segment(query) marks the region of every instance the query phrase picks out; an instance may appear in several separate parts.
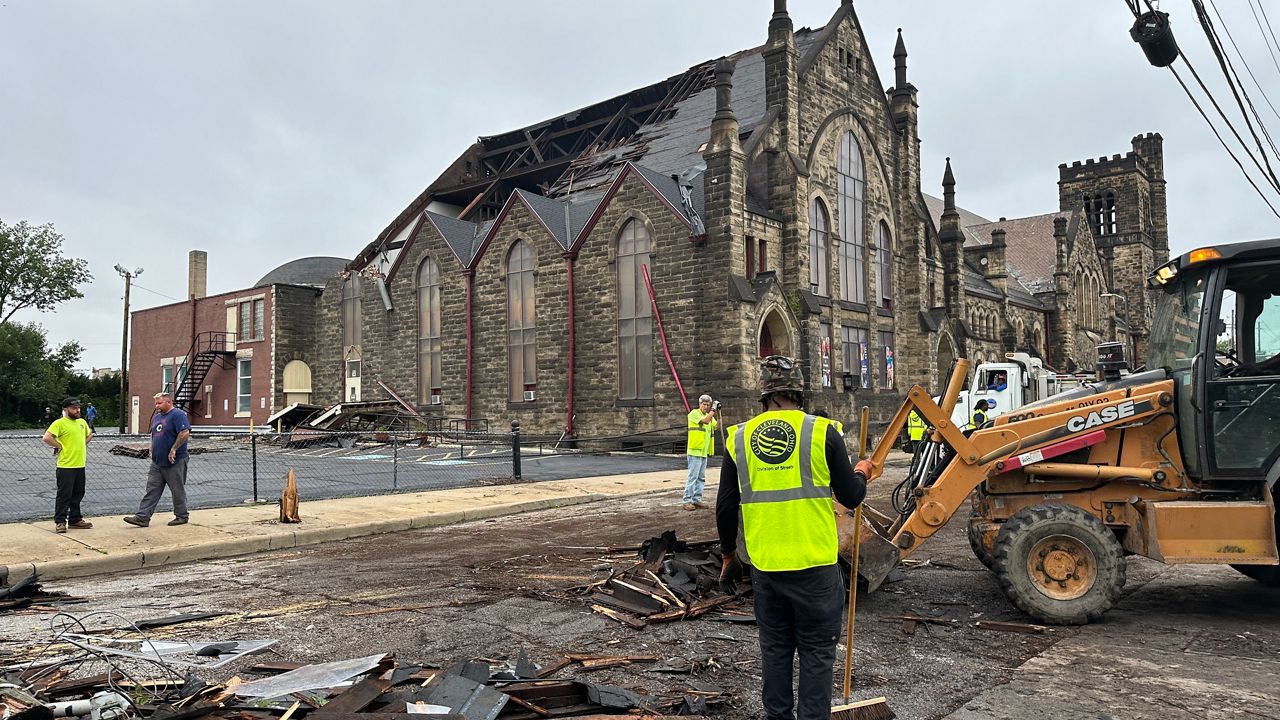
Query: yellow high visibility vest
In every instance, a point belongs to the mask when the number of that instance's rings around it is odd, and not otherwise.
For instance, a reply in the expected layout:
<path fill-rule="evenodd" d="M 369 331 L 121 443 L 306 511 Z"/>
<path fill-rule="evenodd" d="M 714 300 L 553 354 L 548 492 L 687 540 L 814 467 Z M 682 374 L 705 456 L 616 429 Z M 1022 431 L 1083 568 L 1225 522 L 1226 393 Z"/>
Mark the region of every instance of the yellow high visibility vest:
<path fill-rule="evenodd" d="M 703 415 L 700 409 L 694 409 L 687 415 L 687 445 L 686 454 L 691 456 L 708 457 L 714 455 L 714 433 L 718 423 L 714 418 L 704 424 L 698 424 Z"/>
<path fill-rule="evenodd" d="M 825 455 L 825 436 L 833 421 L 806 414 L 801 410 L 768 411 L 741 425 L 732 426 L 728 432 L 727 449 L 737 468 L 746 549 L 755 567 L 763 571 L 789 571 L 834 564 L 837 560 L 838 542 L 830 484 L 830 472 Z"/>
<path fill-rule="evenodd" d="M 909 414 L 907 424 L 908 436 L 911 441 L 917 441 L 922 440 L 926 430 L 926 424 L 920 416 L 913 410 Z"/>
<path fill-rule="evenodd" d="M 971 421 L 971 426 L 976 429 L 987 422 L 987 414 L 980 410 L 976 410 L 973 414 Z"/>

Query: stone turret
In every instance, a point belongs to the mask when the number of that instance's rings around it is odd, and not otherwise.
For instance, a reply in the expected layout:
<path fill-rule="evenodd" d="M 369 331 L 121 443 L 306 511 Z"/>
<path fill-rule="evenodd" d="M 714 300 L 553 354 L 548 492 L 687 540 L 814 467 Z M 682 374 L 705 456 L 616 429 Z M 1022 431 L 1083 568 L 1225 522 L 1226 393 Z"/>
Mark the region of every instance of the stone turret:
<path fill-rule="evenodd" d="M 939 232 L 944 278 L 944 305 L 949 316 L 955 320 L 965 317 L 966 295 L 963 275 L 964 259 L 964 236 L 955 202 L 955 180 L 948 156 L 943 180 L 944 196 L 944 205 Z"/>
<path fill-rule="evenodd" d="M 745 159 L 739 143 L 739 124 L 732 107 L 732 83 L 734 63 L 722 57 L 715 66 L 716 110 L 712 120 L 710 141 L 703 155 L 707 168 L 704 179 L 706 217 L 705 222 L 709 242 L 729 244 L 732 253 L 741 253 L 742 222 L 745 199 Z M 731 267 L 740 267 L 746 259 L 730 255 Z"/>

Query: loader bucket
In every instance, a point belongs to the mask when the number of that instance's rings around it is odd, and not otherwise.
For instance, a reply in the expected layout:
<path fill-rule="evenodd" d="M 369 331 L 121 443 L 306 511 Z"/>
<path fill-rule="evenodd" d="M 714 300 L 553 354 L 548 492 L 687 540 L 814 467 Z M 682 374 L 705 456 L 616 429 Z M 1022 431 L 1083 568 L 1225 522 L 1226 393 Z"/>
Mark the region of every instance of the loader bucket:
<path fill-rule="evenodd" d="M 891 519 L 864 504 L 858 565 L 858 572 L 866 583 L 868 593 L 876 590 L 899 562 L 899 550 L 887 537 Z M 847 561 L 851 559 L 855 529 L 853 513 L 837 503 L 837 528 L 839 540 L 839 555 Z"/>

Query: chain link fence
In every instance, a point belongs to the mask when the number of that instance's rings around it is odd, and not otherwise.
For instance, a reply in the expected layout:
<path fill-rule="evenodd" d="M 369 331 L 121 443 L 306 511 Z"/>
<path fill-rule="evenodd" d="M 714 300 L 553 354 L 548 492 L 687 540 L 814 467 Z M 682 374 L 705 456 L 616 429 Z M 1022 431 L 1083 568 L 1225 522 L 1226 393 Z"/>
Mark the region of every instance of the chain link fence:
<path fill-rule="evenodd" d="M 362 496 L 678 468 L 684 465 L 682 437 L 678 455 L 655 455 L 677 447 L 675 440 L 664 437 L 658 442 L 635 441 L 634 452 L 614 452 L 625 445 L 614 438 L 565 439 L 521 436 L 516 427 L 510 432 L 439 431 L 435 432 L 334 432 L 310 430 L 287 432 L 205 432 L 197 428 L 190 438 L 187 483 L 188 505 L 193 509 L 223 507 L 256 502 L 273 502 L 278 498 L 288 472 L 293 469 L 303 500 Z M 86 516 L 135 512 L 143 492 L 149 464 L 150 436 L 99 434 L 89 443 L 86 466 L 86 495 L 81 507 Z M 54 451 L 42 443 L 40 434 L 0 434 L 0 523 L 52 517 L 56 491 Z M 167 492 L 157 511 L 172 511 Z"/>

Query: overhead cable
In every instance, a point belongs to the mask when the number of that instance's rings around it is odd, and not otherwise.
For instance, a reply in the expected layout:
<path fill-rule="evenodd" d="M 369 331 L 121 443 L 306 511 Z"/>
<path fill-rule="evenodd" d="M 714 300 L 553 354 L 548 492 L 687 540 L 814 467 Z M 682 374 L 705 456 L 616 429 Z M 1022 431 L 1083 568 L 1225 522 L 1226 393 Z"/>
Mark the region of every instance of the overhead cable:
<path fill-rule="evenodd" d="M 1231 92 L 1248 130 L 1257 147 L 1268 176 L 1276 189 L 1280 192 L 1280 184 L 1271 165 L 1269 156 L 1250 118 L 1250 110 L 1258 123 L 1273 152 L 1280 156 L 1253 104 L 1242 86 L 1230 60 L 1224 53 L 1216 31 L 1201 0 L 1192 0 L 1197 16 L 1226 80 L 1228 88 Z M 1248 110 L 1244 107 L 1247 99 Z"/>

